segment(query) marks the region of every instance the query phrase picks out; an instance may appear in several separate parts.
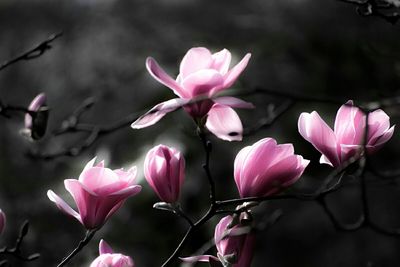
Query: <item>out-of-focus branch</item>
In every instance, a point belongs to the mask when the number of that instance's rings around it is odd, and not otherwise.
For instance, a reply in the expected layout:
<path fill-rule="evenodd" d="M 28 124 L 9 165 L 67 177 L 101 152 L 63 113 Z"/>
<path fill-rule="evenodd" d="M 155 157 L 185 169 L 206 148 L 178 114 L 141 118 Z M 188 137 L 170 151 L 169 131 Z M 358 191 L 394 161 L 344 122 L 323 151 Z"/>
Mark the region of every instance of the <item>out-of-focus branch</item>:
<path fill-rule="evenodd" d="M 400 19 L 400 15 L 396 6 L 388 1 L 376 0 L 339 0 L 339 1 L 351 4 L 357 6 L 356 10 L 359 15 L 367 17 L 372 16 L 380 17 L 393 24 L 394 24 Z"/>
<path fill-rule="evenodd" d="M 73 145 L 52 153 L 37 151 L 32 150 L 28 152 L 28 156 L 37 159 L 51 160 L 52 159 L 63 156 L 77 156 L 83 151 L 91 146 L 101 137 L 124 128 L 127 127 L 140 116 L 143 112 L 136 112 L 128 115 L 112 123 L 105 125 L 98 125 L 80 122 L 82 115 L 86 112 L 95 104 L 95 100 L 92 98 L 87 98 L 82 104 L 77 107 L 67 119 L 62 122 L 60 127 L 53 131 L 50 138 L 56 138 L 54 137 L 74 133 L 83 133 L 87 135 L 84 138 Z"/>
<path fill-rule="evenodd" d="M 25 237 L 28 233 L 29 229 L 29 221 L 25 221 L 22 225 L 20 229 L 18 237 L 13 247 L 11 248 L 7 247 L 7 246 L 0 249 L 0 256 L 3 256 L 8 255 L 13 257 L 18 260 L 26 262 L 33 261 L 39 258 L 41 254 L 37 253 L 34 253 L 27 256 L 23 255 L 21 249 L 22 244 Z M 7 264 L 8 262 L 7 260 L 3 260 L 0 262 L 0 266 Z"/>
<path fill-rule="evenodd" d="M 31 60 L 39 57 L 45 53 L 48 50 L 52 48 L 51 43 L 62 35 L 62 32 L 59 32 L 48 37 L 48 38 L 32 48 L 13 58 L 9 60 L 4 62 L 0 67 L 0 71 L 20 61 Z"/>

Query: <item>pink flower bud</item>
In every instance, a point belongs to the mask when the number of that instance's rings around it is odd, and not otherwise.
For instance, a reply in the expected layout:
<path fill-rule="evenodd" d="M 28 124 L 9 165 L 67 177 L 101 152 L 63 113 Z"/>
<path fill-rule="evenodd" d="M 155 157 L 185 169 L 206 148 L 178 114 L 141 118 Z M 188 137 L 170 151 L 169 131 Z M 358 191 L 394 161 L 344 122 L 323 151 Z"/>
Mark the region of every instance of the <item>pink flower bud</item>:
<path fill-rule="evenodd" d="M 100 228 L 110 216 L 120 208 L 128 197 L 135 195 L 141 191 L 141 186 L 134 183 L 136 176 L 136 166 L 127 171 L 121 169 L 113 170 L 104 167 L 104 162 L 100 162 L 97 166 L 93 166 L 95 159 L 94 157 L 85 167 L 80 175 L 78 180 L 74 179 L 70 179 L 64 180 L 65 187 L 72 196 L 77 206 L 79 213 L 74 210 L 63 200 L 50 189 L 47 193 L 49 199 L 55 203 L 62 211 L 78 220 L 88 229 Z"/>
<path fill-rule="evenodd" d="M 221 219 L 221 220 L 217 225 L 215 229 L 215 233 L 214 238 L 218 253 L 218 258 L 222 261 L 231 263 L 235 267 L 246 267 L 250 266 L 253 255 L 254 246 L 255 238 L 254 234 L 250 233 L 249 226 L 245 227 L 238 225 L 231 226 L 232 221 L 233 217 L 229 215 Z"/>
<path fill-rule="evenodd" d="M 147 154 L 144 163 L 144 175 L 149 184 L 161 200 L 165 202 L 172 203 L 178 201 L 180 190 L 184 180 L 185 162 L 184 158 L 179 151 L 174 148 L 171 148 L 164 145 L 158 145 L 150 150 Z"/>
<path fill-rule="evenodd" d="M 46 105 L 46 96 L 43 92 L 34 98 L 27 109 L 33 113 L 26 113 L 25 118 L 25 127 L 22 131 L 23 134 L 35 140 L 39 139 L 44 136 L 46 130 L 48 118 L 48 109 Z"/>
<path fill-rule="evenodd" d="M 101 240 L 99 244 L 99 253 L 100 255 L 91 263 L 90 267 L 133 267 L 135 266 L 134 262 L 131 258 L 131 257 L 118 253 L 113 253 L 113 252 L 110 246 L 103 240 Z"/>
<path fill-rule="evenodd" d="M 299 179 L 307 165 L 309 164 L 309 160 L 305 160 L 302 156 L 294 154 L 294 149 L 292 144 L 284 144 L 278 145 L 274 139 L 270 138 L 264 138 L 252 145 L 244 148 L 237 154 L 234 164 L 234 178 L 241 197 L 260 197 L 270 195 L 279 192 Z"/>
<path fill-rule="evenodd" d="M 233 217 L 229 215 L 221 219 L 215 229 L 215 233 L 214 238 L 216 246 L 218 252 L 216 257 L 212 255 L 203 255 L 181 258 L 182 261 L 193 263 L 198 261 L 203 262 L 209 262 L 213 266 L 221 266 L 244 267 L 249 267 L 252 260 L 255 242 L 255 235 L 249 231 L 251 231 L 251 227 L 238 224 L 236 225 L 232 225 Z"/>
<path fill-rule="evenodd" d="M 6 225 L 6 216 L 4 212 L 0 209 L 0 235 L 4 232 Z"/>
<path fill-rule="evenodd" d="M 300 134 L 316 148 L 322 155 L 319 163 L 328 164 L 336 168 L 358 153 L 362 147 L 363 142 L 366 129 L 365 123 L 366 119 L 364 112 L 357 107 L 354 107 L 352 101 L 348 101 L 346 104 L 341 106 L 337 113 L 333 130 L 325 123 L 316 111 L 309 113 L 302 113 L 299 118 L 298 125 Z M 383 111 L 379 109 L 368 114 L 368 132 L 366 142 L 366 151 L 371 154 L 381 148 L 393 135 L 394 126 L 390 127 L 390 120 L 387 114 Z"/>

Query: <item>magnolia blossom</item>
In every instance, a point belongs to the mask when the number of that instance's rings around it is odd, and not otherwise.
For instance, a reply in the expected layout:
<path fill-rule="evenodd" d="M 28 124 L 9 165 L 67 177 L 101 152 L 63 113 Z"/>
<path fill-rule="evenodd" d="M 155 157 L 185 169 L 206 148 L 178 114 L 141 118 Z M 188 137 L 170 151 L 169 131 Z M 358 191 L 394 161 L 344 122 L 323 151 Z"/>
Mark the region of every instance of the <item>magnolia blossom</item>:
<path fill-rule="evenodd" d="M 75 218 L 80 222 L 88 229 L 100 228 L 110 216 L 120 208 L 128 197 L 135 195 L 141 191 L 141 186 L 134 183 L 136 176 L 136 166 L 126 171 L 122 169 L 113 170 L 104 167 L 103 161 L 93 167 L 96 158 L 93 158 L 86 166 L 80 175 L 78 180 L 74 179 L 68 179 L 64 181 L 65 187 L 72 196 L 77 206 L 79 213 L 73 209 L 63 200 L 51 190 L 47 191 L 48 198 L 52 201 L 65 213 Z"/>
<path fill-rule="evenodd" d="M 42 138 L 44 135 L 46 130 L 48 117 L 48 109 L 46 105 L 46 95 L 43 93 L 38 94 L 31 102 L 27 110 L 33 113 L 25 113 L 25 128 L 20 132 L 24 135 L 35 140 Z"/>
<path fill-rule="evenodd" d="M 4 232 L 6 224 L 6 216 L 4 212 L 0 209 L 0 234 L 2 234 Z"/>
<path fill-rule="evenodd" d="M 146 65 L 147 69 L 152 76 L 159 82 L 170 88 L 179 98 L 170 99 L 157 105 L 133 123 L 131 127 L 135 129 L 140 129 L 153 125 L 168 113 L 182 107 L 195 119 L 199 121 L 206 117 L 205 126 L 220 139 L 231 141 L 242 139 L 243 126 L 240 119 L 237 114 L 232 108 L 254 108 L 252 104 L 233 97 L 217 97 L 217 94 L 232 86 L 241 73 L 246 67 L 251 55 L 247 54 L 237 65 L 230 69 L 231 54 L 226 48 L 212 55 L 208 49 L 201 47 L 197 47 L 189 50 L 181 61 L 179 74 L 175 80 L 168 75 L 157 63 L 152 57 L 147 58 Z"/>
<path fill-rule="evenodd" d="M 134 262 L 131 258 L 131 257 L 118 253 L 114 253 L 111 247 L 103 240 L 101 240 L 99 244 L 99 253 L 100 255 L 91 263 L 90 267 L 133 267 L 135 266 Z"/>
<path fill-rule="evenodd" d="M 274 139 L 270 138 L 265 138 L 260 140 L 251 146 L 244 147 L 237 155 L 234 162 L 234 177 L 239 193 L 241 197 L 258 197 L 270 195 L 278 192 L 297 181 L 300 177 L 309 163 L 309 160 L 305 160 L 302 156 L 294 154 L 294 149 L 292 144 L 284 144 L 278 145 Z"/>
<path fill-rule="evenodd" d="M 174 148 L 171 148 L 164 145 L 158 145 L 150 150 L 147 154 L 144 163 L 144 175 L 149 184 L 161 200 L 165 202 L 172 203 L 178 201 L 180 190 L 184 180 L 185 162 L 184 158 L 179 151 Z"/>
<path fill-rule="evenodd" d="M 182 258 L 183 261 L 190 262 L 208 262 L 219 263 L 223 266 L 242 267 L 249 267 L 251 263 L 253 255 L 255 239 L 255 235 L 249 232 L 251 227 L 247 226 L 237 225 L 231 226 L 233 217 L 229 215 L 220 220 L 215 229 L 214 239 L 217 250 L 217 257 L 210 255 L 204 255 Z M 216 266 L 216 264 L 212 264 L 212 266 Z"/>
<path fill-rule="evenodd" d="M 333 130 L 325 123 L 316 111 L 309 113 L 302 113 L 299 118 L 298 123 L 298 127 L 300 134 L 316 148 L 322 155 L 320 159 L 320 163 L 328 164 L 336 168 L 348 160 L 359 152 L 364 142 L 366 128 L 368 131 L 365 142 L 365 146 L 367 153 L 373 153 L 382 147 L 393 135 L 394 126 L 390 127 L 390 123 L 389 116 L 383 111 L 379 109 L 368 114 L 368 128 L 366 127 L 366 114 L 357 107 L 353 106 L 353 101 L 348 101 L 346 104 L 341 106 L 337 113 Z"/>

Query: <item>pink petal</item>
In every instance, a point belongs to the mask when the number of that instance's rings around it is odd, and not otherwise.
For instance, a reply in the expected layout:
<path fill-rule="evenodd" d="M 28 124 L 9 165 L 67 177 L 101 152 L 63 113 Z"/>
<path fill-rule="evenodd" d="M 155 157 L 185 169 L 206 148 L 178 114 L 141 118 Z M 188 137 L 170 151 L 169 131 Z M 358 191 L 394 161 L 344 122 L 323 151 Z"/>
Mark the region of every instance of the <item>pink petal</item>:
<path fill-rule="evenodd" d="M 173 90 L 175 94 L 179 96 L 180 97 L 187 97 L 185 92 L 180 85 L 163 70 L 157 63 L 153 58 L 149 57 L 146 60 L 146 67 L 150 74 L 159 82 Z"/>
<path fill-rule="evenodd" d="M 198 262 L 210 262 L 210 260 L 213 260 L 219 262 L 219 259 L 216 257 L 212 255 L 198 255 L 200 256 L 184 257 L 183 257 L 178 258 L 185 262 L 193 263 Z"/>
<path fill-rule="evenodd" d="M 341 106 L 338 111 L 336 116 L 334 130 L 336 137 L 337 142 L 341 144 L 350 144 L 348 145 L 356 144 L 360 144 L 363 138 L 365 121 L 365 116 L 363 112 L 358 107 L 350 106 L 354 103 L 350 100 L 346 104 Z"/>
<path fill-rule="evenodd" d="M 109 254 L 113 253 L 113 250 L 112 249 L 107 242 L 102 239 L 101 238 L 99 245 L 99 254 L 102 255 L 100 254 L 105 254 L 109 253 Z"/>
<path fill-rule="evenodd" d="M 238 98 L 227 96 L 223 96 L 225 97 L 220 97 L 213 99 L 214 102 L 223 105 L 228 106 L 233 108 L 237 108 L 252 109 L 256 107 L 252 104 L 253 103 L 247 102 Z"/>
<path fill-rule="evenodd" d="M 84 171 L 88 170 L 88 169 L 93 167 L 97 157 L 94 157 L 93 159 L 88 162 L 85 166 L 83 170 Z"/>
<path fill-rule="evenodd" d="M 301 156 L 293 155 L 286 158 L 282 159 L 277 163 L 269 168 L 264 174 L 256 177 L 248 190 L 243 189 L 248 193 L 244 194 L 243 197 L 256 196 L 266 196 L 280 191 L 286 187 L 294 183 L 299 179 L 305 168 L 308 164 L 308 161 L 303 161 L 303 158 Z M 303 163 L 299 167 L 299 162 Z"/>
<path fill-rule="evenodd" d="M 93 214 L 96 211 L 92 209 L 95 205 L 97 202 L 93 195 L 86 190 L 85 189 L 79 181 L 75 179 L 66 179 L 68 180 L 64 180 L 64 185 L 67 190 L 72 196 L 77 206 L 82 223 L 86 226 L 87 218 L 90 218 L 91 223 L 92 222 L 94 221 Z"/>
<path fill-rule="evenodd" d="M 367 149 L 369 153 L 373 153 L 380 149 L 393 135 L 395 126 L 394 124 L 390 129 L 385 132 L 376 140 L 374 145 L 367 145 Z"/>
<path fill-rule="evenodd" d="M 244 167 L 245 167 L 244 163 L 245 165 L 246 160 L 252 149 L 252 146 L 248 146 L 240 150 L 235 159 L 234 164 L 234 179 L 237 186 L 239 192 L 242 192 L 242 186 L 244 177 L 241 175 Z"/>
<path fill-rule="evenodd" d="M 117 169 L 112 171 L 117 175 L 118 175 L 119 179 L 126 182 L 127 184 L 132 185 L 135 181 L 137 174 L 137 168 L 138 167 L 134 166 L 127 171 L 122 170 L 124 169 Z"/>
<path fill-rule="evenodd" d="M 227 88 L 233 85 L 233 84 L 237 79 L 242 72 L 246 67 L 251 57 L 251 54 L 249 53 L 247 54 L 246 54 L 244 58 L 234 67 L 224 76 L 224 83 L 223 88 Z"/>
<path fill-rule="evenodd" d="M 212 56 L 209 50 L 205 48 L 201 47 L 197 47 L 191 49 L 186 53 L 181 62 L 180 67 L 180 74 L 182 79 L 184 80 L 188 76 L 200 70 L 210 68 L 210 67 L 212 63 Z"/>
<path fill-rule="evenodd" d="M 218 88 L 222 87 L 224 81 L 221 74 L 215 70 L 211 69 L 203 69 L 198 71 L 187 76 L 182 82 L 182 86 L 187 93 L 191 98 L 198 96 L 206 95 L 207 96 L 211 96 L 211 92 L 216 90 Z"/>
<path fill-rule="evenodd" d="M 254 254 L 256 237 L 254 234 L 248 234 L 246 237 L 244 244 L 241 251 L 239 260 L 237 264 L 235 264 L 235 267 L 247 267 L 251 266 L 251 262 Z"/>
<path fill-rule="evenodd" d="M 323 121 L 317 112 L 313 111 L 312 113 L 302 113 L 299 118 L 298 123 L 298 127 L 300 134 L 316 148 L 320 152 L 326 156 L 326 157 L 333 166 L 339 166 L 340 162 L 336 140 L 334 133 L 330 127 Z"/>
<path fill-rule="evenodd" d="M 118 175 L 108 168 L 94 167 L 89 169 L 82 172 L 78 180 L 88 189 L 93 192 L 97 195 L 101 195 L 103 196 L 111 194 L 124 188 L 127 186 L 127 182 L 120 179 Z"/>
<path fill-rule="evenodd" d="M 130 125 L 134 129 L 141 129 L 152 125 L 156 123 L 168 113 L 172 112 L 186 104 L 191 100 L 179 99 L 181 98 L 175 98 L 158 104 L 150 110 L 145 114 L 140 117 L 134 122 Z"/>
<path fill-rule="evenodd" d="M 44 105 L 45 105 L 46 99 L 46 95 L 43 93 L 41 93 L 35 97 L 31 102 L 28 108 L 28 110 L 36 112 Z M 24 121 L 25 127 L 26 128 L 31 128 L 32 126 L 32 117 L 30 114 L 26 113 L 25 118 L 25 123 Z"/>
<path fill-rule="evenodd" d="M 380 136 L 384 134 L 385 132 L 389 130 L 390 124 L 390 119 L 388 115 L 382 110 L 376 110 L 368 115 L 368 144 L 373 146 L 378 139 L 380 140 Z"/>
<path fill-rule="evenodd" d="M 206 125 L 207 129 L 219 138 L 223 140 L 230 141 L 241 141 L 242 139 L 243 127 L 240 119 L 236 112 L 232 108 L 219 104 L 215 104 L 210 110 L 208 114 Z"/>
<path fill-rule="evenodd" d="M 231 61 L 231 53 L 226 49 L 224 49 L 212 55 L 212 57 L 213 61 L 211 67 L 219 72 L 223 75 L 224 75 L 228 72 L 230 63 Z"/>
<path fill-rule="evenodd" d="M 74 210 L 62 199 L 56 194 L 51 190 L 48 190 L 47 193 L 48 198 L 57 205 L 58 208 L 67 214 L 75 218 L 82 223 L 80 215 Z"/>

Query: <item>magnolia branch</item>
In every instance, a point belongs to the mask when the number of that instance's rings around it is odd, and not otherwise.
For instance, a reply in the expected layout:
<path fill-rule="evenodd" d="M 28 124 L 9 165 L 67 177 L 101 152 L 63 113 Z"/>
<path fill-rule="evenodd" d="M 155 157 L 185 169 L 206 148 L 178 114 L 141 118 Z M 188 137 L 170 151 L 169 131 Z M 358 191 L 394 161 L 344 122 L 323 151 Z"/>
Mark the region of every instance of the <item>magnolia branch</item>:
<path fill-rule="evenodd" d="M 15 243 L 14 246 L 10 248 L 6 246 L 0 249 L 0 256 L 3 256 L 8 255 L 13 257 L 18 260 L 26 262 L 33 261 L 39 258 L 41 254 L 37 253 L 34 253 L 26 256 L 22 254 L 21 248 L 23 241 L 29 230 L 29 221 L 25 221 L 22 225 L 20 229 L 19 234 Z M 0 266 L 1 266 L 8 263 L 7 259 L 2 261 L 0 261 Z"/>
<path fill-rule="evenodd" d="M 95 234 L 97 230 L 98 229 L 92 229 L 87 231 L 84 238 L 84 239 L 81 240 L 76 248 L 65 258 L 57 265 L 57 267 L 61 267 L 64 266 L 75 256 L 91 241 Z"/>
<path fill-rule="evenodd" d="M 62 32 L 57 33 L 50 36 L 48 38 L 32 48 L 13 58 L 9 60 L 4 62 L 0 67 L 0 71 L 20 61 L 25 61 L 34 59 L 39 57 L 43 55 L 44 53 L 52 48 L 52 42 L 56 40 L 58 38 L 62 36 Z"/>

